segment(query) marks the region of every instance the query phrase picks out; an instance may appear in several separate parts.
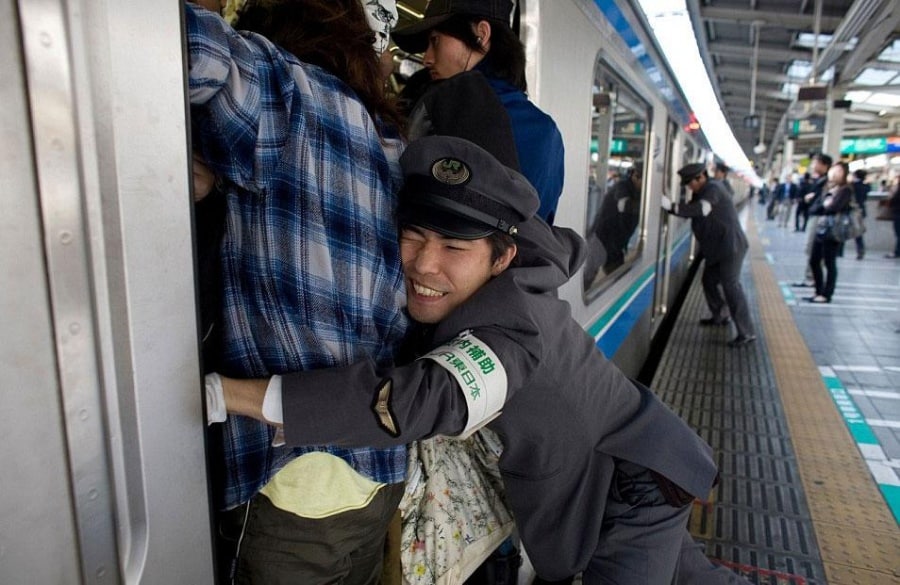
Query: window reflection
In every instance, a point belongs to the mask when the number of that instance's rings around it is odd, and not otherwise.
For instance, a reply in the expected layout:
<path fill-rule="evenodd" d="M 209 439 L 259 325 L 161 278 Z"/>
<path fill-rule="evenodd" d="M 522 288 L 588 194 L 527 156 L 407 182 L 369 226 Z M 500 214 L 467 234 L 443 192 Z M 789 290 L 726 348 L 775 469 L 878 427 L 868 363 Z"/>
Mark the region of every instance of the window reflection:
<path fill-rule="evenodd" d="M 611 282 L 615 275 L 623 273 L 638 254 L 642 245 L 640 228 L 643 190 L 644 167 L 649 133 L 650 108 L 604 64 L 601 60 L 596 67 L 593 100 L 589 178 L 587 237 L 589 251 L 584 273 L 585 292 L 599 291 L 604 282 Z"/>

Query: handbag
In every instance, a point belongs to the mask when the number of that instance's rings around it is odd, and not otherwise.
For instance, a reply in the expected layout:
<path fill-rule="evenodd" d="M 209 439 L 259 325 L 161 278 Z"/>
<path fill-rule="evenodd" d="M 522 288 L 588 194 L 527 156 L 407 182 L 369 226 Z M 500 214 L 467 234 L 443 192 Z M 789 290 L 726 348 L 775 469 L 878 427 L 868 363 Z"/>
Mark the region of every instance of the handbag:
<path fill-rule="evenodd" d="M 834 235 L 835 215 L 822 215 L 818 217 L 815 229 L 816 240 L 821 241 L 836 241 Z"/>
<path fill-rule="evenodd" d="M 858 237 L 865 233 L 866 229 L 863 221 L 861 208 L 856 203 L 851 201 L 849 209 L 834 215 L 826 215 L 820 216 L 816 229 L 816 234 L 819 239 L 841 243 Z"/>

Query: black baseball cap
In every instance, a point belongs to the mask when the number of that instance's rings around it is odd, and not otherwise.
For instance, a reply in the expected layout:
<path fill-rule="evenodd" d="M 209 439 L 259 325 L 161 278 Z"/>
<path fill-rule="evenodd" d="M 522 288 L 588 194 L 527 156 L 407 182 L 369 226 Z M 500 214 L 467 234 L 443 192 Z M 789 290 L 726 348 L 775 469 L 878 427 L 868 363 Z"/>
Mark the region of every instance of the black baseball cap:
<path fill-rule="evenodd" d="M 405 182 L 399 194 L 398 217 L 401 225 L 417 225 L 453 238 L 469 240 L 484 238 L 497 231 L 516 236 L 519 225 L 533 216 L 539 208 L 539 199 L 536 191 L 524 176 L 501 163 L 486 150 L 465 139 L 449 136 L 427 136 L 412 142 L 405 150 L 400 160 Z"/>
<path fill-rule="evenodd" d="M 431 0 L 428 5 L 421 20 L 408 26 L 396 29 L 392 33 L 392 39 L 403 50 L 409 53 L 421 53 L 427 49 L 429 32 L 435 27 L 453 16 L 460 15 L 479 17 L 484 19 L 505 22 L 508 26 L 513 9 L 513 4 L 511 0 Z"/>

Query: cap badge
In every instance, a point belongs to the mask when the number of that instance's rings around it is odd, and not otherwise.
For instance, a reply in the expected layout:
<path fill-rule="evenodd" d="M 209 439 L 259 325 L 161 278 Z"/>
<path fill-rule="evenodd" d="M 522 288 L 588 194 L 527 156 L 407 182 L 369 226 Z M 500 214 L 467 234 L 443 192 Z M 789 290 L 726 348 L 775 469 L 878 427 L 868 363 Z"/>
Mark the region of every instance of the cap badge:
<path fill-rule="evenodd" d="M 440 182 L 449 185 L 458 185 L 466 183 L 470 178 L 471 175 L 468 166 L 463 162 L 459 160 L 450 158 L 446 158 L 438 160 L 434 163 L 431 170 L 434 178 Z"/>

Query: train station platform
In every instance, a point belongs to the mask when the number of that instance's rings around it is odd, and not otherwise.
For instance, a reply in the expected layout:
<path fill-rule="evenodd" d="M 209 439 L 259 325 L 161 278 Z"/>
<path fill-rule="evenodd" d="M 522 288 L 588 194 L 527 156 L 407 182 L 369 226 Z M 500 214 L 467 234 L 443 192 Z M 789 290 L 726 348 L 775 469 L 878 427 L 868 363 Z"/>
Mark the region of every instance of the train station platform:
<path fill-rule="evenodd" d="M 681 308 L 653 378 L 652 388 L 714 447 L 722 478 L 707 503 L 696 502 L 689 527 L 697 540 L 705 542 L 707 555 L 758 584 L 789 585 L 900 584 L 900 261 L 883 258 L 888 249 L 872 249 L 859 261 L 853 242 L 847 243 L 845 255 L 838 260 L 837 288 L 830 304 L 813 304 L 803 300 L 813 289 L 791 286 L 804 278 L 806 235 L 765 218 L 764 207 L 753 201 L 740 210 L 752 246 L 741 278 L 759 331 L 756 343 L 733 349 L 725 343 L 735 335 L 732 327 L 699 327 L 698 319 L 709 316 L 699 278 L 695 278 Z"/>

